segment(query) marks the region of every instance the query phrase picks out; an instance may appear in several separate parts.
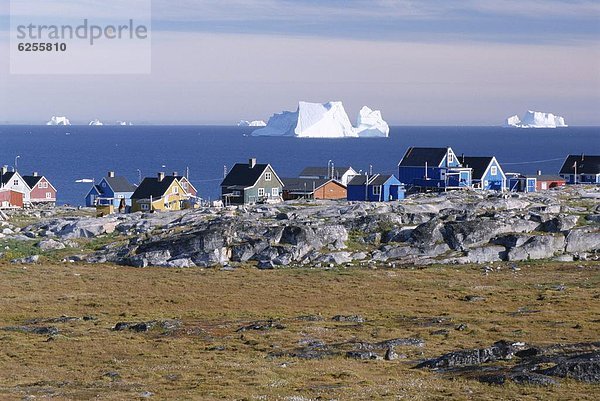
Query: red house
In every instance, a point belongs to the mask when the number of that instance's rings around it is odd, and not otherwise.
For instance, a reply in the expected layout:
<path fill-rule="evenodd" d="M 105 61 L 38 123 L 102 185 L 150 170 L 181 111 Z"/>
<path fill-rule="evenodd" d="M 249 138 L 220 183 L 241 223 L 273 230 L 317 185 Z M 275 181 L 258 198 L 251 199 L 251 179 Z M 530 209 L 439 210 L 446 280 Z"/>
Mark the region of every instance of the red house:
<path fill-rule="evenodd" d="M 173 172 L 173 176 L 179 181 L 182 187 L 186 192 L 186 194 L 191 196 L 192 197 L 197 197 L 197 190 L 191 183 L 187 177 L 185 176 L 178 175 L 178 173 L 177 172 Z"/>
<path fill-rule="evenodd" d="M 30 189 L 30 204 L 55 204 L 56 200 L 57 190 L 49 181 L 46 177 L 40 176 L 37 172 L 33 172 L 31 176 L 23 176 L 24 180 Z"/>
<path fill-rule="evenodd" d="M 536 191 L 541 191 L 564 186 L 566 185 L 566 180 L 560 176 L 552 175 L 543 175 L 539 171 L 537 175 L 529 175 L 525 177 L 530 178 L 536 178 Z"/>
<path fill-rule="evenodd" d="M 24 195 L 23 193 L 8 189 L 0 189 L 0 209 L 17 208 L 24 208 Z"/>

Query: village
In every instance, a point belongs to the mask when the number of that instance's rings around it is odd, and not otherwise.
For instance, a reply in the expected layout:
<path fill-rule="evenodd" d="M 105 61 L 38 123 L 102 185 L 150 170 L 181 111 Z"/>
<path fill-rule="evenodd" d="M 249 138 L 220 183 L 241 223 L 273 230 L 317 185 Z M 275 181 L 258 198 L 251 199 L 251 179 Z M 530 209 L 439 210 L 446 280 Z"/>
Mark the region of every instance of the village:
<path fill-rule="evenodd" d="M 209 204 L 200 197 L 197 189 L 187 176 L 175 172 L 170 175 L 160 172 L 154 177 L 146 177 L 137 185 L 111 171 L 90 189 L 85 198 L 85 206 L 95 208 L 99 217 L 117 213 L 172 211 L 197 208 L 203 205 L 217 207 L 280 202 L 301 199 L 312 199 L 380 202 L 399 201 L 413 193 L 459 190 L 513 192 L 537 192 L 574 184 L 600 184 L 600 155 L 567 155 L 558 174 L 551 175 L 543 174 L 540 169 L 535 175 L 508 172 L 494 156 L 472 156 L 458 155 L 451 147 L 441 148 L 409 147 L 397 167 L 397 175 L 357 170 L 349 166 L 337 166 L 330 160 L 326 166 L 312 166 L 304 168 L 296 177 L 280 177 L 273 166 L 267 163 L 258 163 L 256 158 L 250 158 L 247 163 L 237 163 L 225 174 L 221 185 L 221 200 Z M 10 172 L 7 166 L 2 166 L 0 184 L 0 209 L 26 208 L 55 205 L 57 200 L 57 190 L 47 177 L 36 172 L 29 175 L 22 175 L 14 168 Z"/>

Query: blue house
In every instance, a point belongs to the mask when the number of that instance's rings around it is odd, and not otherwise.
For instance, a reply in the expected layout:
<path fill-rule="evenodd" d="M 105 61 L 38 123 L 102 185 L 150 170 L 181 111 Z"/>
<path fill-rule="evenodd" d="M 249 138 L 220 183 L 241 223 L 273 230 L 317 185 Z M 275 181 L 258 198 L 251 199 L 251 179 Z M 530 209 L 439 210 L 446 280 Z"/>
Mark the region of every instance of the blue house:
<path fill-rule="evenodd" d="M 507 176 L 507 189 L 512 192 L 537 192 L 537 180 L 536 176 L 527 176 L 516 173 L 508 173 Z"/>
<path fill-rule="evenodd" d="M 596 155 L 583 155 L 569 155 L 566 159 L 561 168 L 559 175 L 566 180 L 568 184 L 580 184 L 585 183 L 600 184 L 600 156 Z"/>
<path fill-rule="evenodd" d="M 492 156 L 478 157 L 471 157 L 461 156 L 460 159 L 461 163 L 464 167 L 472 169 L 472 185 L 474 189 L 504 191 L 506 188 L 506 176 L 496 158 Z"/>
<path fill-rule="evenodd" d="M 450 147 L 442 148 L 410 147 L 398 165 L 399 179 L 404 184 L 419 188 L 425 188 L 442 190 L 467 188 L 471 187 L 472 173 L 472 169 L 463 166 L 454 152 Z"/>
<path fill-rule="evenodd" d="M 403 184 L 393 175 L 376 174 L 372 176 L 362 175 L 354 176 L 347 186 L 347 200 L 352 201 L 366 201 L 381 202 L 405 199 L 405 192 Z"/>
<path fill-rule="evenodd" d="M 107 177 L 103 178 L 100 182 L 92 187 L 86 196 L 85 201 L 86 206 L 90 207 L 99 206 L 107 206 L 112 204 L 116 208 L 131 208 L 131 196 L 137 187 L 129 182 L 125 177 L 115 175 L 114 171 L 109 171 Z"/>

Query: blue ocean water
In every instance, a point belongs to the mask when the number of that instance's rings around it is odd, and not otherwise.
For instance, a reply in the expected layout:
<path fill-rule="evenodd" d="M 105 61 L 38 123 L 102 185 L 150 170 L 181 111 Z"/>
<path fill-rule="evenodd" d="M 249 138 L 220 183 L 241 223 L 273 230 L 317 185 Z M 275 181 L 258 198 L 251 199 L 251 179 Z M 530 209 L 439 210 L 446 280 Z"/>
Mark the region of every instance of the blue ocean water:
<path fill-rule="evenodd" d="M 153 176 L 159 171 L 184 173 L 188 167 L 191 180 L 205 199 L 219 198 L 219 184 L 222 179 L 224 166 L 230 167 L 237 162 L 247 162 L 248 157 L 256 157 L 258 161 L 271 163 L 280 176 L 294 177 L 306 166 L 317 165 L 326 166 L 330 159 L 337 165 L 351 165 L 357 170 L 367 170 L 371 164 L 375 173 L 396 173 L 396 166 L 409 146 L 452 147 L 458 155 L 495 155 L 507 171 L 529 173 L 540 170 L 548 175 L 557 173 L 567 153 L 600 154 L 600 127 L 572 127 L 561 129 L 507 129 L 499 127 L 392 127 L 388 139 L 310 139 L 251 137 L 245 136 L 252 128 L 216 126 L 0 126 L 0 164 L 12 166 L 18 154 L 18 170 L 24 175 L 36 171 L 47 176 L 58 189 L 58 203 L 80 205 L 92 184 L 79 184 L 75 180 L 87 178 L 99 181 L 111 169 L 137 183 L 139 169 L 143 176 Z"/>

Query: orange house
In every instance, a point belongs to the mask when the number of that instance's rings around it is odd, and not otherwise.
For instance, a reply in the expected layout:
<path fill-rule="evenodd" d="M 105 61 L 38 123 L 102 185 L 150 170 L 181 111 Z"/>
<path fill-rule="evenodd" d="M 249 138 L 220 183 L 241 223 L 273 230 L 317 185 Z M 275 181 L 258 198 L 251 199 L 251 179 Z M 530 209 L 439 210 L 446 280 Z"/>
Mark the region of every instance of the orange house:
<path fill-rule="evenodd" d="M 331 179 L 294 178 L 283 178 L 284 185 L 283 190 L 283 200 L 303 199 L 322 199 L 335 200 L 346 199 L 347 193 L 346 186 L 335 180 Z"/>

